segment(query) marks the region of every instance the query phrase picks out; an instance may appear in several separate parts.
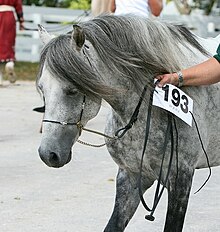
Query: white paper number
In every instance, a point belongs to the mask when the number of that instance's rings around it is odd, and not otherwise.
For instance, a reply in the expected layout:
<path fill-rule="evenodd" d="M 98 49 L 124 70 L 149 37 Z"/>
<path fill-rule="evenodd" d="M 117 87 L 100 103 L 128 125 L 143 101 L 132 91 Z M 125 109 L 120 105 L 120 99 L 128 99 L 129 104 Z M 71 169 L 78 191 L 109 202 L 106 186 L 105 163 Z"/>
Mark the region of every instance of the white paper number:
<path fill-rule="evenodd" d="M 169 111 L 174 114 L 185 122 L 189 125 L 192 126 L 192 116 L 190 112 L 194 111 L 193 110 L 193 101 L 190 97 L 177 87 L 170 84 L 168 84 L 161 88 L 157 87 L 156 85 L 153 97 L 153 105 L 154 105 Z"/>

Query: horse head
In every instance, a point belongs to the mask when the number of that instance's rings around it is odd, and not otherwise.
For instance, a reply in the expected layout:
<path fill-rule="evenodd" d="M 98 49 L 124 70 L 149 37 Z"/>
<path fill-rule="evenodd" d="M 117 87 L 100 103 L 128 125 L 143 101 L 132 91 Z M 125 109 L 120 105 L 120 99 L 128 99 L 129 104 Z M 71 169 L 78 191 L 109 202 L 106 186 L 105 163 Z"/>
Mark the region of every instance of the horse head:
<path fill-rule="evenodd" d="M 94 100 L 82 93 L 73 82 L 63 79 L 61 80 L 62 77 L 54 75 L 51 71 L 51 64 L 48 60 L 48 56 L 50 55 L 50 47 L 54 44 L 50 44 L 52 37 L 42 26 L 39 26 L 39 30 L 40 36 L 47 50 L 42 55 L 40 65 L 40 69 L 37 82 L 37 86 L 42 94 L 45 104 L 45 113 L 43 123 L 42 140 L 39 149 L 39 156 L 47 166 L 59 168 L 68 163 L 71 159 L 71 149 L 73 145 L 77 140 L 81 133 L 81 127 L 86 125 L 85 124 L 90 120 L 96 116 L 101 106 L 101 98 Z M 74 48 L 78 57 L 83 56 L 78 46 Z M 59 60 L 63 64 L 69 61 Z M 75 36 L 76 40 L 76 44 L 78 44 L 77 40 L 77 36 Z M 73 46 L 72 41 L 69 46 Z M 80 79 L 80 75 L 76 78 Z M 70 70 L 64 70 L 68 72 Z"/>

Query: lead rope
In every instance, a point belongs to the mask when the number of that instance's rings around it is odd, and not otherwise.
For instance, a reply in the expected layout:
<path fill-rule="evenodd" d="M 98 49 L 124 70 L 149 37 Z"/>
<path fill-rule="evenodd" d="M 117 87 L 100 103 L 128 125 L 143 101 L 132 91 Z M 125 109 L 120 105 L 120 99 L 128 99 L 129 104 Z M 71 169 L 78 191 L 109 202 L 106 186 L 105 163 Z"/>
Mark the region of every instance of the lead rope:
<path fill-rule="evenodd" d="M 88 132 L 93 133 L 100 135 L 109 139 L 114 139 L 114 140 L 122 138 L 126 133 L 129 129 L 131 129 L 134 124 L 137 120 L 137 119 L 141 105 L 142 103 L 147 90 L 147 85 L 146 85 L 143 90 L 138 103 L 131 117 L 131 118 L 126 126 L 117 130 L 114 136 L 110 136 L 100 132 L 83 127 L 83 125 L 80 126 L 80 130 L 84 130 Z M 105 146 L 105 143 L 99 145 L 95 145 L 79 140 L 76 141 L 84 145 L 95 147 L 100 147 Z"/>
<path fill-rule="evenodd" d="M 175 117 L 173 117 L 174 129 L 175 129 L 176 137 L 176 147 L 175 145 L 176 151 L 176 176 L 175 187 L 175 191 L 177 188 L 176 184 L 178 179 L 179 171 L 178 166 L 179 160 L 178 156 L 179 158 L 178 150 L 179 140 L 179 136 L 177 127 Z"/>
<path fill-rule="evenodd" d="M 130 120 L 126 126 L 116 131 L 115 136 L 118 138 L 122 138 L 127 131 L 132 128 L 133 124 L 137 121 L 137 118 L 139 113 L 140 107 L 141 105 L 147 90 L 147 86 L 146 84 L 143 90 L 138 103 L 132 115 Z"/>
<path fill-rule="evenodd" d="M 86 128 L 82 126 L 81 125 L 81 130 L 82 130 L 92 133 L 97 134 L 101 136 L 105 137 L 109 139 L 117 139 L 117 137 L 113 137 L 105 134 L 98 131 L 93 130 Z M 92 147 L 102 147 L 106 145 L 106 143 L 95 145 L 97 144 L 93 144 L 86 142 L 83 141 L 79 139 L 78 138 L 77 142 L 83 144 L 81 145 L 86 145 Z"/>
<path fill-rule="evenodd" d="M 99 148 L 105 146 L 106 144 L 105 143 L 101 144 L 96 144 L 98 145 L 94 144 L 93 144 L 86 142 L 83 141 L 78 139 L 77 142 L 83 145 L 86 145 L 87 146 Z"/>
<path fill-rule="evenodd" d="M 84 130 L 88 132 L 94 133 L 108 138 L 114 139 L 114 138 L 100 132 L 85 128 L 81 123 L 82 118 L 84 109 L 85 108 L 85 104 L 86 96 L 84 95 L 83 99 L 82 108 L 80 114 L 79 122 L 77 123 L 76 124 L 79 129 L 79 137 L 81 134 L 83 129 Z M 105 143 L 96 145 L 97 144 L 93 144 L 86 142 L 83 141 L 78 139 L 77 142 L 82 144 L 85 145 L 93 147 L 100 147 L 105 146 Z"/>
<path fill-rule="evenodd" d="M 197 123 L 194 116 L 190 110 L 190 114 L 192 115 L 193 120 L 195 124 L 198 135 L 202 148 L 203 151 L 205 155 L 207 162 L 207 163 L 209 170 L 209 174 L 207 178 L 200 188 L 195 192 L 193 193 L 195 194 L 199 192 L 206 184 L 210 178 L 212 173 L 211 170 L 210 164 L 209 160 L 208 155 L 204 147 L 204 146 L 200 133 Z"/>
<path fill-rule="evenodd" d="M 150 214 L 145 216 L 145 219 L 152 221 L 154 221 L 155 217 L 153 215 L 158 204 L 160 200 L 166 185 L 170 173 L 174 152 L 174 144 L 173 123 L 176 135 L 176 142 L 175 146 L 176 152 L 176 182 L 177 184 L 178 174 L 178 137 L 179 137 L 175 118 L 172 114 L 168 114 L 168 123 L 166 131 L 164 143 L 163 148 L 163 155 L 161 163 L 160 171 L 156 188 L 152 209 L 149 208 L 146 203 L 143 197 L 141 179 L 142 179 L 142 175 L 143 161 L 147 143 L 149 134 L 150 124 L 151 110 L 152 106 L 151 105 L 152 101 L 150 98 L 150 102 L 148 110 L 146 126 L 145 137 L 144 145 L 142 153 L 138 182 L 139 192 L 140 199 L 145 209 L 150 212 Z M 166 177 L 162 188 L 160 191 L 160 186 L 162 177 L 163 165 L 169 136 L 170 136 L 171 142 L 171 152 Z M 209 174 L 206 180 L 202 185 L 194 194 L 198 193 L 205 185 L 207 183 L 211 176 L 211 169 L 208 156 L 203 144 L 202 140 L 197 123 L 193 114 L 190 112 L 194 121 L 199 138 L 202 148 L 207 160 L 207 164 L 209 169 Z"/>
<path fill-rule="evenodd" d="M 138 180 L 139 196 L 142 203 L 142 204 L 147 211 L 151 212 L 150 215 L 146 215 L 145 218 L 146 219 L 151 221 L 155 221 L 154 220 L 153 214 L 160 200 L 167 182 L 171 168 L 173 158 L 174 148 L 174 142 L 173 133 L 172 122 L 173 116 L 169 114 L 168 115 L 168 123 L 166 131 L 164 143 L 163 148 L 163 156 L 161 164 L 160 172 L 159 174 L 158 181 L 155 193 L 153 205 L 152 209 L 149 208 L 145 201 L 143 197 L 142 186 L 142 182 L 141 184 L 142 177 L 143 161 L 145 153 L 149 135 L 150 127 L 150 121 L 151 117 L 152 105 L 153 92 L 152 90 L 150 97 L 147 116 L 145 134 L 144 144 L 141 159 L 139 174 Z M 162 174 L 163 164 L 167 147 L 169 134 L 170 134 L 171 138 L 171 154 L 166 177 L 162 188 L 160 191 L 160 187 L 162 176 Z"/>
<path fill-rule="evenodd" d="M 146 215 L 145 218 L 146 219 L 152 221 L 155 219 L 153 215 L 158 204 L 161 198 L 167 182 L 170 172 L 173 158 L 174 150 L 174 143 L 173 128 L 172 124 L 173 116 L 169 114 L 168 115 L 168 122 L 165 139 L 163 149 L 163 155 L 161 163 L 160 171 L 159 175 L 156 189 L 154 198 L 153 207 L 152 207 L 150 215 Z M 168 166 L 168 168 L 165 180 L 161 190 L 160 191 L 160 186 L 162 178 L 163 165 L 165 157 L 166 150 L 168 142 L 168 138 L 170 134 L 171 144 L 171 151 L 170 158 Z"/>
<path fill-rule="evenodd" d="M 90 132 L 92 132 L 103 136 L 107 136 L 99 132 L 84 128 L 82 124 L 81 123 L 82 118 L 84 109 L 85 107 L 85 102 L 86 96 L 84 95 L 83 99 L 82 110 L 81 108 L 79 123 L 78 121 L 77 126 L 79 129 L 79 137 L 81 134 L 83 129 L 84 130 Z M 83 141 L 79 139 L 76 141 L 81 144 L 93 147 L 100 147 L 105 146 L 105 143 L 96 145 L 97 144 L 93 144 L 86 142 Z"/>
<path fill-rule="evenodd" d="M 152 107 L 152 101 L 153 93 L 151 93 L 149 103 L 147 117 L 145 132 L 145 136 L 143 149 L 141 159 L 139 174 L 138 181 L 139 196 L 142 203 L 142 204 L 147 211 L 151 211 L 151 210 L 147 205 L 143 197 L 142 188 L 142 182 L 141 184 L 142 177 L 143 161 L 146 148 L 149 134 L 150 126 L 151 113 Z"/>

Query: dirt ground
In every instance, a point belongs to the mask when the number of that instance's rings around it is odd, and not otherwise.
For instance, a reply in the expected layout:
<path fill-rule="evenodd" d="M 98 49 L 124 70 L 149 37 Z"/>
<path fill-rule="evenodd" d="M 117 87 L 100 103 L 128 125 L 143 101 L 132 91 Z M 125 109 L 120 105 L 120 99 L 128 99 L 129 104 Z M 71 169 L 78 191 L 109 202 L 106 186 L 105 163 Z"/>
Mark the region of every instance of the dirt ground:
<path fill-rule="evenodd" d="M 71 162 L 63 168 L 57 169 L 49 168 L 40 160 L 37 150 L 40 143 L 41 135 L 39 131 L 42 115 L 31 110 L 35 107 L 41 106 L 42 102 L 36 90 L 33 82 L 19 82 L 15 85 L 9 85 L 6 81 L 0 89 L 0 232 L 102 232 L 110 216 L 113 206 L 115 191 L 115 179 L 117 171 L 117 167 L 109 155 L 105 147 L 101 148 L 95 148 L 87 147 L 77 143 L 73 149 L 73 157 Z M 213 168 L 211 180 L 197 195 L 192 194 L 201 186 L 208 174 L 208 169 L 197 171 L 195 176 L 184 228 L 184 232 L 215 232 L 220 231 L 220 185 L 219 180 L 220 168 Z M 141 204 L 125 232 L 158 232 L 163 231 L 167 200 L 167 196 L 165 192 L 155 214 L 155 222 L 146 221 L 144 217 L 146 213 Z M 88 127 L 103 131 L 108 106 L 104 106 L 97 117 L 89 123 Z M 84 132 L 83 140 L 101 144 L 104 139 Z M 150 206 L 153 201 L 154 187 L 147 192 L 145 198 Z"/>

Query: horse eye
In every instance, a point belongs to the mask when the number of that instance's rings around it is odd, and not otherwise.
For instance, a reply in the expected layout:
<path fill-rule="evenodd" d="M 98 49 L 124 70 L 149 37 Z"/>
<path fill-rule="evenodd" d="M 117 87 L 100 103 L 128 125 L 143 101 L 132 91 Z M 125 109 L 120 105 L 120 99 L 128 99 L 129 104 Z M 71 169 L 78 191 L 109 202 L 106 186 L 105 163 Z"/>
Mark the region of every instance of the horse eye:
<path fill-rule="evenodd" d="M 68 89 L 67 91 L 66 89 L 66 95 L 71 95 L 69 96 L 76 95 L 78 93 L 77 90 Z"/>

